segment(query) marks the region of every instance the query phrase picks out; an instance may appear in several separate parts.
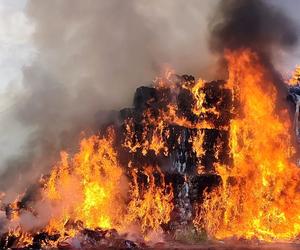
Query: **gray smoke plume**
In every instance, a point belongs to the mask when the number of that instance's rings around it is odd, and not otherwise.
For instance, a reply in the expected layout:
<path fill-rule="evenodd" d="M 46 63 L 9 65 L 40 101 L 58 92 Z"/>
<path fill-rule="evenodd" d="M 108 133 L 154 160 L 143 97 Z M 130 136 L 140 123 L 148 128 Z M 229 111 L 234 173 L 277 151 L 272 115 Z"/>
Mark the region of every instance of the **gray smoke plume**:
<path fill-rule="evenodd" d="M 270 1 L 256 0 L 238 1 L 240 0 L 224 0 L 220 2 L 213 20 L 210 25 L 211 33 L 210 45 L 212 50 L 222 52 L 223 54 L 224 49 L 230 49 L 235 50 L 241 48 L 250 48 L 257 52 L 265 53 L 271 53 L 273 49 L 294 47 L 297 43 L 298 37 L 297 28 L 293 22 L 279 9 L 271 5 Z"/>
<path fill-rule="evenodd" d="M 13 111 L 17 120 L 30 133 L 19 155 L 8 161 L 0 182 L 0 190 L 15 193 L 22 192 L 28 184 L 47 171 L 58 158 L 60 149 L 71 150 L 78 145 L 78 138 L 81 131 L 95 132 L 98 125 L 111 117 L 109 110 L 131 105 L 133 94 L 136 87 L 151 81 L 159 74 L 166 63 L 172 66 L 179 74 L 188 73 L 209 78 L 215 69 L 209 64 L 213 64 L 206 41 L 207 35 L 206 20 L 217 1 L 177 0 L 158 1 L 138 0 L 127 1 L 119 0 L 100 1 L 84 0 L 49 1 L 29 0 L 26 9 L 27 15 L 37 28 L 33 38 L 37 53 L 34 62 L 23 70 L 23 91 L 16 96 L 16 104 Z"/>

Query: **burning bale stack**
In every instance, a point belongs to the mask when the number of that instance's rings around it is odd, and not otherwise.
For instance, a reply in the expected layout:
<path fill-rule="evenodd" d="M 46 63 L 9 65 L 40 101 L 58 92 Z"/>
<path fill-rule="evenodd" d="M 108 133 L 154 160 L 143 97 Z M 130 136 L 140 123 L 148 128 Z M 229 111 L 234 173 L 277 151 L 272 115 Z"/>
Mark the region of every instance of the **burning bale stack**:
<path fill-rule="evenodd" d="M 61 160 L 54 166 L 49 175 L 43 177 L 39 182 L 10 204 L 3 204 L 5 215 L 2 219 L 3 230 L 0 243 L 3 249 L 18 247 L 38 249 L 47 247 L 74 248 L 108 247 L 121 248 L 143 248 L 159 235 L 165 235 L 172 240 L 190 228 L 191 232 L 204 233 L 210 238 L 221 239 L 234 237 L 251 239 L 254 235 L 264 240 L 296 238 L 300 231 L 297 210 L 300 199 L 297 190 L 299 170 L 288 158 L 293 154 L 289 139 L 289 123 L 283 123 L 281 119 L 287 121 L 288 111 L 283 111 L 278 117 L 274 112 L 274 107 L 276 90 L 270 83 L 268 89 L 262 84 L 271 79 L 265 78 L 266 70 L 256 54 L 248 49 L 226 54 L 229 65 L 229 80 L 207 82 L 185 75 L 179 76 L 169 72 L 155 80 L 152 86 L 138 88 L 135 93 L 133 107 L 121 110 L 119 120 L 101 129 L 100 134 L 81 139 L 79 151 L 73 155 L 61 151 Z M 265 127 L 269 128 L 263 137 L 260 131 Z M 253 109 L 253 102 L 258 106 Z"/>
<path fill-rule="evenodd" d="M 295 42 L 292 30 L 285 17 L 274 11 L 261 1 L 233 1 L 221 1 L 217 21 L 212 32 L 212 46 L 226 64 L 229 79 L 207 82 L 188 75 L 179 76 L 170 70 L 153 81 L 152 85 L 138 88 L 134 96 L 133 107 L 120 110 L 118 121 L 102 127 L 91 136 L 81 138 L 78 151 L 74 153 L 61 152 L 60 159 L 38 183 L 9 203 L 5 203 L 5 194 L 1 195 L 1 231 L 0 247 L 4 249 L 11 248 L 35 249 L 46 248 L 142 248 L 165 239 L 175 241 L 182 232 L 195 233 L 214 240 L 239 239 L 268 241 L 294 241 L 300 238 L 300 170 L 293 160 L 297 154 L 290 135 L 292 125 L 286 100 L 287 89 L 271 62 L 273 48 L 289 46 Z M 290 87 L 290 94 L 299 109 L 298 87 Z M 248 30 L 241 27 L 241 23 L 249 26 Z M 279 24 L 275 30 L 273 23 Z"/>
<path fill-rule="evenodd" d="M 123 122 L 125 138 L 121 139 L 127 155 L 133 165 L 156 164 L 163 168 L 166 178 L 173 186 L 175 195 L 174 200 L 175 208 L 173 212 L 174 218 L 171 223 L 173 227 L 185 226 L 193 221 L 193 204 L 198 201 L 202 194 L 204 189 L 218 184 L 218 179 L 214 170 L 214 164 L 228 164 L 230 160 L 229 147 L 229 126 L 232 113 L 232 91 L 225 87 L 226 82 L 222 81 L 205 82 L 200 79 L 197 83 L 193 77 L 187 75 L 179 76 L 168 72 L 165 76 L 156 80 L 153 87 L 141 87 L 137 89 L 134 99 L 134 107 L 130 109 L 125 109 L 120 112 Z"/>
<path fill-rule="evenodd" d="M 137 247 L 134 243 L 126 240 L 115 233 L 113 238 L 107 236 L 107 229 L 117 229 L 124 232 L 124 225 L 138 224 L 143 235 L 162 229 L 171 234 L 193 224 L 196 204 L 202 199 L 203 191 L 219 184 L 220 180 L 214 168 L 215 164 L 226 164 L 230 163 L 229 144 L 229 125 L 232 114 L 232 91 L 225 87 L 226 82 L 222 81 L 205 82 L 186 75 L 180 76 L 168 73 L 154 81 L 153 87 L 138 87 L 134 97 L 134 107 L 120 111 L 121 126 L 117 125 L 108 126 L 102 132 L 105 136 L 94 136 L 82 140 L 80 152 L 71 158 L 64 151 L 61 155 L 61 160 L 48 176 L 43 177 L 39 184 L 28 190 L 26 194 L 14 202 L 5 206 L 7 220 L 9 224 L 15 221 L 17 227 L 10 233 L 3 233 L 1 243 L 2 248 L 14 246 L 40 247 L 70 245 L 91 246 L 105 244 L 110 247 L 119 244 L 126 244 L 131 247 Z M 45 226 L 40 225 L 26 233 L 22 231 L 22 218 L 24 214 L 39 221 L 39 199 L 43 206 L 48 206 L 52 214 Z M 69 193 L 77 193 L 70 200 Z M 130 191 L 122 191 L 122 185 Z M 124 216 L 124 221 L 119 220 Z"/>
<path fill-rule="evenodd" d="M 197 83 L 193 77 L 185 75 L 181 77 L 173 75 L 166 79 L 161 79 L 157 80 L 157 87 L 142 87 L 136 90 L 133 109 L 126 109 L 121 111 L 121 116 L 125 121 L 125 134 L 126 136 L 124 146 L 128 148 L 130 153 L 134 153 L 140 163 L 147 160 L 152 155 L 158 156 L 156 161 L 162 161 L 170 156 L 172 160 L 170 172 L 192 175 L 200 171 L 199 167 L 202 166 L 208 172 L 213 170 L 213 166 L 216 162 L 225 163 L 229 163 L 228 155 L 229 151 L 228 144 L 228 130 L 231 117 L 232 103 L 232 97 L 231 90 L 225 88 L 225 81 L 216 81 L 205 83 L 200 79 Z"/>

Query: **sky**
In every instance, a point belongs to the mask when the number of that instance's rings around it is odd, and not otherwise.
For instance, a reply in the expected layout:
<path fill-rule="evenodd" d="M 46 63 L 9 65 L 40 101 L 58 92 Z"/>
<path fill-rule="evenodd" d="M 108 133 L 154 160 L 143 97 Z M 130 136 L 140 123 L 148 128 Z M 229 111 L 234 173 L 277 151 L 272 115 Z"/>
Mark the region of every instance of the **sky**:
<path fill-rule="evenodd" d="M 26 8 L 27 0 L 0 0 L 0 146 L 0 163 L 9 156 L 14 154 L 22 144 L 29 132 L 30 131 L 22 129 L 22 125 L 13 119 L 11 111 L 18 100 L 14 98 L 16 93 L 25 90 L 22 84 L 23 74 L 22 69 L 26 66 L 31 65 L 40 52 L 34 45 L 33 40 L 33 36 L 37 25 L 27 15 Z M 300 0 L 269 0 L 273 4 L 279 6 L 290 16 L 296 21 L 298 29 L 294 32 L 300 32 L 300 16 L 298 13 L 300 9 Z M 289 54 L 283 55 L 282 59 L 278 66 L 284 72 L 290 72 L 296 64 L 300 62 L 300 45 L 298 49 Z M 152 79 L 145 79 L 146 82 Z"/>

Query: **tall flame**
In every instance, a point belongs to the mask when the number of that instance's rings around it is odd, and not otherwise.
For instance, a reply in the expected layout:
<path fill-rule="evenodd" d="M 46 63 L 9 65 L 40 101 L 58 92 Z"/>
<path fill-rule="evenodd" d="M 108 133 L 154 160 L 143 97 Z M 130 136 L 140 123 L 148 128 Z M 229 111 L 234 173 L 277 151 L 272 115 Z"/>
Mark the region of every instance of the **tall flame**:
<path fill-rule="evenodd" d="M 96 228 L 126 230 L 126 227 L 132 224 L 140 226 L 142 233 L 146 236 L 147 232 L 159 229 L 160 225 L 169 222 L 171 213 L 173 209 L 172 198 L 173 200 L 173 188 L 165 183 L 163 174 L 158 167 L 154 168 L 146 167 L 144 172 L 148 180 L 147 187 L 143 186 L 140 190 L 140 185 L 137 180 L 137 175 L 132 169 L 133 181 L 129 184 L 118 161 L 116 152 L 113 147 L 114 133 L 112 129 L 110 129 L 107 137 L 93 136 L 87 139 L 82 139 L 80 150 L 71 160 L 66 153 L 62 153 L 61 162 L 52 171 L 44 192 L 44 199 L 49 202 L 53 206 L 50 223 L 47 226 L 47 231 L 51 233 L 59 232 L 62 236 L 64 233 L 73 236 L 77 233 L 76 223 L 80 223 L 81 228 L 85 228 L 96 229 Z M 156 183 L 154 177 L 155 172 L 160 175 L 160 184 Z M 129 198 L 129 204 L 126 202 Z"/>
<path fill-rule="evenodd" d="M 70 221 L 81 221 L 85 227 L 92 228 L 120 228 L 120 218 L 124 213 L 125 204 L 121 192 L 123 173 L 117 159 L 117 155 L 112 145 L 114 131 L 110 130 L 109 136 L 102 138 L 98 136 L 93 136 L 87 139 L 81 140 L 80 152 L 70 159 L 66 153 L 62 153 L 62 158 L 60 163 L 54 169 L 51 174 L 44 193 L 45 199 L 49 200 L 53 206 L 59 208 L 52 210 L 59 212 L 51 215 L 51 220 L 47 230 L 51 232 L 54 231 L 63 232 L 65 228 L 66 223 Z"/>
<path fill-rule="evenodd" d="M 143 185 L 140 189 L 138 182 L 137 170 L 135 168 L 132 173 L 134 179 L 131 190 L 131 200 L 128 206 L 128 213 L 127 220 L 130 222 L 134 222 L 138 220 L 141 227 L 142 232 L 146 233 L 150 230 L 158 230 L 161 224 L 167 224 L 170 220 L 170 216 L 174 206 L 172 202 L 173 198 L 173 190 L 171 186 L 166 184 L 164 179 L 164 175 L 158 167 L 154 168 L 150 166 L 145 168 L 144 173 L 147 178 L 147 186 Z M 159 175 L 160 186 L 156 184 L 154 176 L 155 172 Z"/>
<path fill-rule="evenodd" d="M 219 239 L 234 237 L 247 239 L 256 238 L 267 241 L 280 240 L 292 240 L 300 234 L 300 188 L 299 183 L 300 171 L 295 164 L 290 163 L 289 159 L 293 153 L 291 146 L 289 131 L 290 125 L 286 110 L 282 111 L 278 114 L 274 113 L 277 93 L 273 83 L 268 76 L 268 72 L 255 53 L 245 49 L 237 52 L 227 52 L 226 57 L 229 68 L 229 75 L 228 86 L 233 86 L 241 106 L 241 113 L 231 122 L 230 133 L 230 142 L 233 166 L 216 166 L 216 170 L 222 179 L 222 185 L 210 194 L 206 194 L 206 198 L 195 222 L 197 226 L 204 227 L 210 236 Z"/>

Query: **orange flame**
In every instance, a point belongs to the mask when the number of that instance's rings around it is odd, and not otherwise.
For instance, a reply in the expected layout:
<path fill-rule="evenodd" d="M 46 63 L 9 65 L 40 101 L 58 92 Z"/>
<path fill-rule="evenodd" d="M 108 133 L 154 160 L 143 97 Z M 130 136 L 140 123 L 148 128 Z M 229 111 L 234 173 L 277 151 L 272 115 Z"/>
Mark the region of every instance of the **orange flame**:
<path fill-rule="evenodd" d="M 141 227 L 142 232 L 147 233 L 150 229 L 155 231 L 159 229 L 161 224 L 167 224 L 170 220 L 170 216 L 174 206 L 172 202 L 173 198 L 173 190 L 171 186 L 166 184 L 164 178 L 163 174 L 159 168 L 154 168 L 149 166 L 145 168 L 144 173 L 147 177 L 147 186 L 143 185 L 140 189 L 137 178 L 137 171 L 135 168 L 132 173 L 134 180 L 132 185 L 131 194 L 131 200 L 128 206 L 128 214 L 127 219 L 130 223 L 134 222 L 138 220 Z M 159 175 L 160 179 L 160 185 L 156 185 L 154 174 L 155 172 Z"/>
<path fill-rule="evenodd" d="M 67 221 L 81 221 L 86 228 L 120 228 L 120 218 L 124 213 L 125 203 L 122 197 L 121 189 L 122 191 L 123 172 L 118 162 L 116 153 L 112 145 L 114 137 L 112 129 L 107 138 L 101 138 L 98 136 L 93 136 L 87 139 L 81 140 L 80 152 L 76 154 L 73 159 L 68 159 L 67 153 L 62 153 L 62 158 L 60 164 L 55 167 L 51 174 L 44 193 L 45 199 L 49 200 L 55 208 L 58 207 L 59 213 L 52 214 L 50 222 L 48 226 L 48 231 L 53 232 L 53 231 L 64 232 Z"/>
<path fill-rule="evenodd" d="M 162 152 L 164 155 L 168 155 L 168 148 L 165 142 L 165 139 L 168 138 L 169 133 L 167 125 L 165 121 L 161 119 L 162 120 L 157 120 L 152 117 L 149 110 L 143 114 L 144 118 L 142 122 L 143 128 L 142 138 L 138 141 L 137 137 L 132 119 L 128 119 L 125 125 L 126 133 L 126 137 L 123 146 L 129 148 L 130 152 L 135 152 L 139 149 L 141 149 L 142 155 L 146 155 L 150 149 L 157 155 Z"/>
<path fill-rule="evenodd" d="M 212 121 L 205 119 L 208 114 L 214 114 L 217 118 L 220 114 L 216 107 L 207 108 L 204 106 L 206 95 L 203 89 L 205 82 L 204 80 L 200 79 L 196 82 L 188 82 L 182 84 L 182 78 L 180 84 L 177 84 L 178 80 L 174 74 L 174 71 L 169 70 L 161 77 L 159 77 L 155 80 L 154 85 L 155 89 L 162 92 L 166 90 L 170 91 L 171 95 L 176 97 L 182 88 L 186 90 L 190 93 L 193 104 L 191 109 L 192 113 L 198 118 L 192 121 L 180 114 L 178 104 L 176 98 L 173 100 L 165 100 L 167 104 L 155 111 L 159 114 L 152 115 L 151 108 L 146 109 L 143 113 L 142 121 L 141 123 L 143 130 L 141 138 L 138 138 L 135 128 L 135 124 L 132 118 L 127 119 L 125 123 L 125 140 L 123 144 L 124 147 L 129 149 L 129 152 L 137 152 L 137 150 L 141 150 L 142 154 L 145 155 L 150 151 L 154 151 L 155 155 L 159 155 L 161 153 L 168 157 L 169 151 L 165 141 L 169 138 L 169 126 L 172 125 L 180 126 L 192 129 L 197 129 L 199 130 L 215 128 L 215 126 Z M 200 133 L 194 138 L 191 140 L 195 140 L 194 149 L 198 157 L 204 153 L 198 147 L 202 142 L 204 133 Z M 220 126 L 217 128 L 224 130 L 229 129 L 225 126 Z"/>
<path fill-rule="evenodd" d="M 129 185 L 127 180 L 124 176 L 122 169 L 118 161 L 116 152 L 113 147 L 114 137 L 114 131 L 110 129 L 107 137 L 93 136 L 87 139 L 83 139 L 80 146 L 80 150 L 71 160 L 65 152 L 61 153 L 61 161 L 52 171 L 44 191 L 44 200 L 50 203 L 52 207 L 51 214 L 51 219 L 46 228 L 49 233 L 59 233 L 63 236 L 65 233 L 70 236 L 75 236 L 78 230 L 84 228 L 97 229 L 95 228 L 109 229 L 113 228 L 122 231 L 126 230 L 126 227 L 132 224 L 139 225 L 143 234 L 151 230 L 157 230 L 161 224 L 169 222 L 171 212 L 173 208 L 172 200 L 173 196 L 172 186 L 165 184 L 164 176 L 158 167 L 154 168 L 146 167 L 144 172 L 148 179 L 147 188 L 143 186 L 140 191 L 136 173 L 133 171 L 133 182 Z M 156 183 L 154 177 L 155 172 L 160 175 L 160 184 Z M 129 198 L 129 204 L 125 201 Z M 80 226 L 77 229 L 78 221 Z"/>
<path fill-rule="evenodd" d="M 241 110 L 226 128 L 220 126 L 216 129 L 230 129 L 230 146 L 232 161 L 232 166 L 215 165 L 215 170 L 222 180 L 222 185 L 210 193 L 206 193 L 204 201 L 198 210 L 194 223 L 200 229 L 204 228 L 211 237 L 221 239 L 233 237 L 249 239 L 256 237 L 266 241 L 295 239 L 300 233 L 300 193 L 299 184 L 300 170 L 289 160 L 295 151 L 290 145 L 290 125 L 286 109 L 275 114 L 275 106 L 277 93 L 268 72 L 255 53 L 247 50 L 226 53 L 229 69 L 229 80 L 224 88 L 231 88 L 234 93 L 233 98 L 237 98 L 241 106 Z M 151 230 L 157 231 L 161 225 L 170 222 L 174 196 L 172 186 L 166 183 L 162 171 L 157 167 L 146 166 L 142 172 L 146 177 L 146 183 L 142 184 L 138 181 L 138 170 L 130 167 L 133 180 L 130 184 L 126 178 L 114 147 L 115 136 L 113 130 L 109 128 L 107 137 L 93 136 L 81 140 L 80 151 L 71 157 L 65 152 L 61 152 L 61 160 L 53 169 L 43 191 L 43 200 L 49 208 L 50 219 L 46 226 L 46 231 L 50 233 L 59 232 L 62 238 L 66 235 L 75 236 L 79 228 L 115 228 L 122 231 L 132 224 L 138 224 L 145 237 Z M 155 89 L 166 89 L 173 94 L 183 90 L 188 92 L 193 100 L 191 111 L 197 119 L 189 119 L 181 114 L 176 100 L 168 100 L 167 104 L 153 115 L 150 108 L 143 113 L 141 123 L 142 131 L 139 139 L 137 135 L 133 118 L 125 122 L 125 139 L 122 146 L 128 149 L 130 153 L 139 150 L 146 156 L 151 150 L 156 155 L 162 154 L 167 157 L 170 153 L 167 144 L 170 133 L 170 124 L 194 129 L 193 135 L 189 138 L 194 152 L 199 159 L 205 154 L 204 140 L 204 129 L 216 128 L 213 122 L 205 120 L 206 114 L 212 114 L 216 117 L 220 116 L 218 108 L 207 108 L 203 80 L 187 82 L 180 87 L 173 78 L 173 71 L 168 71 L 164 76 L 156 80 Z M 17 227 L 12 233 L 20 238 L 20 241 L 30 244 L 31 236 Z M 19 221 L 17 201 L 12 204 L 12 220 Z M 217 143 L 215 147 L 215 158 L 219 160 L 221 144 Z M 207 174 L 204 166 L 198 165 L 197 174 Z"/>
<path fill-rule="evenodd" d="M 200 228 L 204 227 L 210 236 L 219 239 L 234 237 L 247 239 L 256 238 L 267 241 L 280 240 L 292 240 L 300 234 L 300 201 L 299 184 L 300 170 L 293 164 L 288 161 L 294 151 L 290 145 L 289 129 L 290 125 L 286 110 L 277 115 L 275 114 L 276 92 L 274 85 L 268 77 L 268 72 L 260 62 L 258 56 L 249 50 L 234 52 L 227 52 L 226 56 L 229 67 L 229 76 L 228 85 L 235 87 L 240 100 L 242 114 L 231 122 L 230 133 L 230 142 L 233 165 L 229 167 L 223 166 L 216 166 L 217 173 L 222 177 L 222 185 L 210 194 L 206 194 L 206 198 L 200 211 L 194 222 Z"/>
<path fill-rule="evenodd" d="M 300 83 L 300 65 L 297 65 L 294 72 L 293 73 L 292 77 L 289 79 L 288 84 L 292 86 L 299 85 Z"/>

